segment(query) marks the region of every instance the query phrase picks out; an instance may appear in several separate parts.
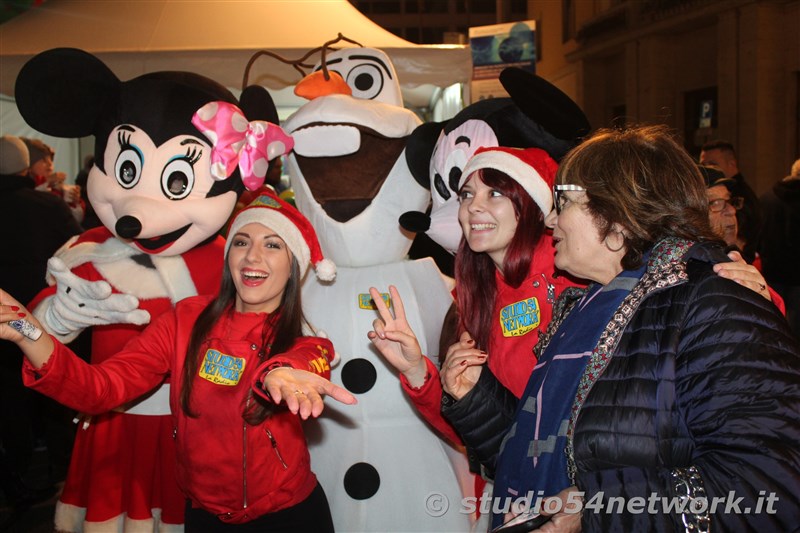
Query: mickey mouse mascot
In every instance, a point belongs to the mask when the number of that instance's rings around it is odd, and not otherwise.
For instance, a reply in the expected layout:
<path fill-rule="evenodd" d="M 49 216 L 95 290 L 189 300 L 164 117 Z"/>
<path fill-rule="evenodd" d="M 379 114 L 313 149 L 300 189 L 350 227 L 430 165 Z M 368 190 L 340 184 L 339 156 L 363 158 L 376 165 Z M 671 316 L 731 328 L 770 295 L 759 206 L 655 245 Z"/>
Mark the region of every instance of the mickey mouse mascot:
<path fill-rule="evenodd" d="M 262 185 L 269 160 L 291 149 L 291 139 L 272 123 L 253 129 L 247 118 L 278 123 L 276 108 L 265 90 L 256 86 L 245 89 L 239 103 L 227 89 L 207 78 L 188 72 L 156 72 L 122 82 L 97 58 L 77 49 L 53 49 L 37 55 L 23 67 L 16 84 L 17 103 L 24 119 L 39 132 L 62 137 L 95 136 L 96 163 L 88 175 L 89 200 L 103 224 L 66 243 L 47 264 L 50 287 L 33 300 L 34 314 L 60 341 L 69 342 L 87 327 L 93 327 L 91 362 L 100 362 L 117 352 L 152 319 L 188 296 L 217 291 L 223 265 L 224 240 L 217 235 L 231 214 L 246 178 L 250 189 Z M 173 432 L 168 402 L 168 381 L 141 399 L 83 424 L 76 440 L 69 472 L 56 512 L 57 531 L 182 531 L 185 499 L 176 486 Z M 253 142 L 254 137 L 266 138 L 271 142 Z M 251 156 L 238 158 L 243 150 Z M 265 148 L 256 154 L 255 145 Z"/>

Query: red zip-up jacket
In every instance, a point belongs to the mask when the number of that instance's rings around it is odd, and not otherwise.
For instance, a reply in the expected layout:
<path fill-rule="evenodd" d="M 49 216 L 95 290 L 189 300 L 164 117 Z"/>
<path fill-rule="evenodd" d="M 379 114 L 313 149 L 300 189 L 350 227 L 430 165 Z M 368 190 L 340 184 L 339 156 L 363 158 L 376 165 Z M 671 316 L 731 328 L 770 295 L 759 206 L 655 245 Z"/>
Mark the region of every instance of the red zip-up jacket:
<path fill-rule="evenodd" d="M 179 485 L 194 506 L 202 508 L 230 523 L 245 523 L 267 513 L 291 507 L 309 496 L 318 481 L 310 469 L 310 459 L 299 417 L 282 408 L 258 426 L 246 425 L 241 413 L 252 400 L 251 384 L 258 381 L 266 366 L 278 362 L 330 378 L 329 362 L 334 356 L 332 344 L 326 339 L 315 337 L 299 337 L 291 349 L 262 362 L 257 355 L 263 341 L 263 314 L 226 312 L 211 331 L 193 388 L 191 406 L 197 417 L 187 417 L 180 405 L 182 371 L 192 327 L 200 313 L 211 300 L 211 295 L 184 299 L 171 311 L 156 318 L 146 330 L 129 342 L 121 352 L 97 365 L 86 364 L 58 341 L 49 361 L 39 370 L 26 363 L 23 368 L 23 379 L 27 385 L 74 409 L 92 414 L 105 412 L 147 393 L 170 374 L 173 384 L 170 394 L 170 404 L 174 422 Z"/>
<path fill-rule="evenodd" d="M 499 272 L 495 273 L 498 290 L 494 308 L 494 319 L 488 354 L 487 365 L 500 382 L 517 397 L 521 397 L 537 359 L 532 350 L 538 340 L 539 331 L 545 331 L 551 319 L 553 303 L 565 288 L 579 285 L 567 276 L 554 276 L 554 249 L 550 237 L 544 237 L 541 244 L 535 248 L 528 276 L 516 289 L 507 285 Z M 420 388 L 413 388 L 401 373 L 400 380 L 403 388 L 423 418 L 451 442 L 457 445 L 462 444 L 461 439 L 450 424 L 441 415 L 441 402 L 443 391 L 437 366 L 426 356 L 428 378 Z"/>

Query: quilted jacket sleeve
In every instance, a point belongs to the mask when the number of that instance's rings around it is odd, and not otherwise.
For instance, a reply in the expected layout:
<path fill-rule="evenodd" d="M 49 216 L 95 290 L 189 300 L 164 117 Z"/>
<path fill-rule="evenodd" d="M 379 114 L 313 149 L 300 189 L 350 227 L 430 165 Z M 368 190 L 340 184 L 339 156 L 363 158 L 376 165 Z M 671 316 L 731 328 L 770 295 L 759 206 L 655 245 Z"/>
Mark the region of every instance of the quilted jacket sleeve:
<path fill-rule="evenodd" d="M 668 498 L 686 495 L 686 468 L 694 467 L 699 474 L 697 486 L 706 492 L 711 531 L 795 531 L 800 523 L 800 446 L 800 348 L 775 306 L 754 293 L 715 276 L 706 276 L 696 283 L 684 301 L 674 302 L 656 294 L 649 308 L 638 312 L 649 314 L 651 327 L 667 310 L 667 304 L 684 306 L 684 320 L 673 329 L 646 328 L 647 318 L 628 327 L 635 330 L 623 344 L 628 348 L 650 344 L 660 348 L 660 367 L 654 367 L 661 391 L 674 390 L 674 401 L 659 394 L 658 402 L 673 401 L 671 426 L 677 435 L 660 443 L 658 462 L 665 467 L 616 467 L 607 463 L 604 468 L 579 469 L 576 482 L 590 504 L 583 514 L 583 531 L 685 531 L 684 519 L 692 520 L 692 514 L 663 509 L 679 502 Z M 620 496 L 625 503 L 640 497 L 642 512 L 609 511 L 610 496 Z M 615 446 L 625 447 L 624 439 L 616 438 Z M 627 434 L 628 443 L 635 442 L 636 434 Z M 675 346 L 674 357 L 662 357 Z M 675 388 L 662 386 L 672 380 Z"/>
<path fill-rule="evenodd" d="M 486 365 L 475 387 L 461 399 L 457 401 L 445 393 L 442 398 L 442 414 L 453 426 L 461 437 L 466 446 L 471 470 L 479 473 L 482 465 L 484 475 L 493 479 L 500 446 L 507 431 L 514 419 L 518 399 L 498 381 Z"/>

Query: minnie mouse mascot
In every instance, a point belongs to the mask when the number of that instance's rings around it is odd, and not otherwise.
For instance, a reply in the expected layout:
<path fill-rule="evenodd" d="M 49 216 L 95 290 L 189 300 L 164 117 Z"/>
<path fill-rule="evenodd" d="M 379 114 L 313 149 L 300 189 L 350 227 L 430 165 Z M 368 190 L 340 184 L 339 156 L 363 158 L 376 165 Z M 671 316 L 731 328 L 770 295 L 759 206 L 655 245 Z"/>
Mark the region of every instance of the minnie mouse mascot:
<path fill-rule="evenodd" d="M 204 77 L 188 72 L 156 72 L 121 82 L 99 59 L 78 49 L 53 49 L 37 55 L 24 66 L 16 82 L 17 104 L 27 123 L 40 132 L 61 137 L 95 136 L 96 163 L 88 175 L 88 197 L 103 226 L 88 231 L 66 243 L 47 264 L 50 286 L 33 300 L 34 313 L 52 335 L 67 343 L 88 327 L 93 327 L 91 362 L 100 362 L 117 352 L 152 319 L 188 296 L 217 291 L 222 270 L 224 241 L 218 233 L 230 216 L 245 184 L 253 190 L 262 184 L 270 160 L 290 150 L 293 142 L 277 126 L 277 111 L 267 92 L 258 86 L 245 89 L 239 102 L 226 88 Z M 185 500 L 175 481 L 173 430 L 168 404 L 169 382 L 139 400 L 84 423 L 78 434 L 65 486 L 56 510 L 55 529 L 62 531 L 182 531 Z"/>

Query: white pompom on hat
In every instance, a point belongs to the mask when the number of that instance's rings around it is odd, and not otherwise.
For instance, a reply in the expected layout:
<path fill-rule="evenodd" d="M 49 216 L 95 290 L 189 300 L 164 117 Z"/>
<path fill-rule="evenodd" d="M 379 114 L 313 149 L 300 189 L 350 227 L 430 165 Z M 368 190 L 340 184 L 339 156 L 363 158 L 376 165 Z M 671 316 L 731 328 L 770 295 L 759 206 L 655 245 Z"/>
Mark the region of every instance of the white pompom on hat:
<path fill-rule="evenodd" d="M 525 149 L 504 147 L 484 147 L 477 150 L 467 163 L 462 172 L 458 187 L 461 188 L 471 174 L 479 170 L 487 168 L 498 170 L 506 174 L 521 185 L 539 207 L 545 216 L 549 214 L 553 207 L 553 187 L 558 166 L 554 159 L 543 150 L 539 148 L 529 148 Z"/>
<path fill-rule="evenodd" d="M 286 242 L 289 249 L 297 259 L 301 270 L 301 278 L 306 274 L 309 265 L 313 265 L 319 279 L 325 281 L 332 281 L 336 275 L 336 268 L 334 263 L 323 256 L 315 230 L 309 221 L 294 207 L 277 197 L 269 194 L 262 194 L 237 214 L 231 224 L 225 246 L 225 258 L 230 247 L 232 236 L 244 226 L 251 223 L 258 223 L 271 229 Z"/>

